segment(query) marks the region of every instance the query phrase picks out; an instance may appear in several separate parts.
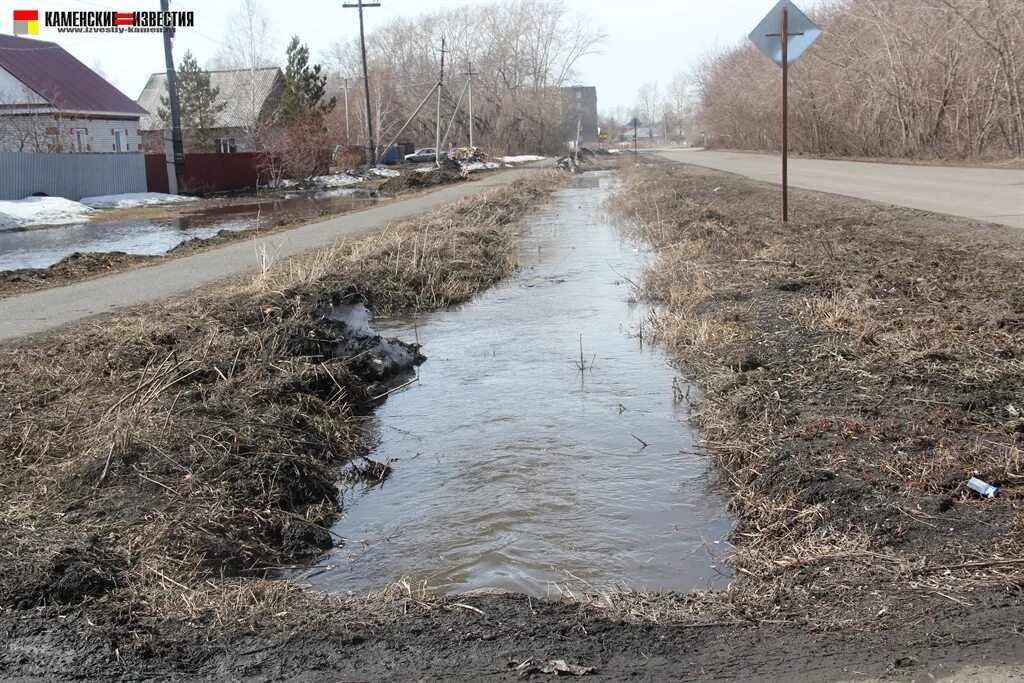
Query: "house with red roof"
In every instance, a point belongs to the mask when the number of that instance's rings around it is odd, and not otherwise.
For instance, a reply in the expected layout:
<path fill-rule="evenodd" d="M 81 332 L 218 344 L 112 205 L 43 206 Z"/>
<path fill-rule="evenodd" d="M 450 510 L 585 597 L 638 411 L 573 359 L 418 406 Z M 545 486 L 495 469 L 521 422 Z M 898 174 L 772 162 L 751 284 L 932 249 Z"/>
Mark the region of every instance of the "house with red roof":
<path fill-rule="evenodd" d="M 142 149 L 138 120 L 148 112 L 56 43 L 0 34 L 0 152 L 13 152 L 107 154 L 139 153 Z"/>

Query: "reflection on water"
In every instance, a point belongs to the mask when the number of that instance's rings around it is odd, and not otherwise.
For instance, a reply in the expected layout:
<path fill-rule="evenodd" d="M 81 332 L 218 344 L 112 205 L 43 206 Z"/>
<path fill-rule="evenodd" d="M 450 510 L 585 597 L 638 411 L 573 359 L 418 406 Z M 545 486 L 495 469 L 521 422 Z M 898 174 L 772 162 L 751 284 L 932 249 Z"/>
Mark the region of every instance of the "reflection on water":
<path fill-rule="evenodd" d="M 333 531 L 347 540 L 304 575 L 315 587 L 333 591 L 361 591 L 407 576 L 439 593 L 496 586 L 542 596 L 559 593 L 554 584 L 590 582 L 596 585 L 622 581 L 637 588 L 682 590 L 723 584 L 727 579 L 716 555 L 725 554 L 729 523 L 723 498 L 709 489 L 706 460 L 694 452 L 696 438 L 687 421 L 686 405 L 674 402 L 674 372 L 660 349 L 641 346 L 634 332 L 645 314 L 644 306 L 632 304 L 626 277 L 636 279 L 646 256 L 622 238 L 599 210 L 616 176 L 601 173 L 584 175 L 529 221 L 531 229 L 522 251 L 523 273 L 463 306 L 412 321 L 374 321 L 379 331 L 410 341 L 418 338 L 428 359 L 420 369 L 420 382 L 392 396 L 376 413 L 379 444 L 372 455 L 377 460 L 397 459 L 391 477 L 371 490 L 344 490 L 344 515 Z"/>
<path fill-rule="evenodd" d="M 187 240 L 212 237 L 222 230 L 235 231 L 274 227 L 278 224 L 344 212 L 377 202 L 376 197 L 350 190 L 335 190 L 312 196 L 298 196 L 290 198 L 224 206 L 195 212 L 180 217 L 142 218 L 106 223 L 90 223 L 23 230 L 0 230 L 0 270 L 47 267 L 75 252 L 100 252 L 123 251 L 131 254 L 152 255 L 164 254 Z"/>

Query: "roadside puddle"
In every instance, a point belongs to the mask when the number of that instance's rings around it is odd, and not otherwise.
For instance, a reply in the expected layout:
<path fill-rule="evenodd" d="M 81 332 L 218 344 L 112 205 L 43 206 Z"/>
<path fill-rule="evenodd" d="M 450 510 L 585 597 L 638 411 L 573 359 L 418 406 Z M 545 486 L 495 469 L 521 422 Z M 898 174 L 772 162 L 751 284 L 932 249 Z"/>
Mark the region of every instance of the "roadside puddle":
<path fill-rule="evenodd" d="M 726 499 L 709 486 L 709 467 L 687 418 L 686 386 L 658 347 L 642 344 L 636 334 L 649 306 L 632 302 L 629 280 L 637 280 L 648 254 L 621 237 L 615 225 L 605 218 L 600 207 L 617 182 L 613 172 L 584 174 L 529 219 L 521 254 L 522 273 L 461 306 L 412 320 L 374 320 L 378 333 L 421 344 L 427 360 L 419 369 L 418 381 L 392 394 L 376 413 L 373 426 L 379 442 L 370 457 L 391 466 L 386 480 L 343 485 L 344 515 L 332 531 L 346 540 L 297 579 L 321 590 L 362 592 L 404 578 L 435 593 L 497 588 L 556 597 L 565 585 L 605 587 L 616 582 L 634 588 L 684 591 L 725 585 L 730 577 L 721 557 L 728 553 Z"/>
<path fill-rule="evenodd" d="M 210 238 L 222 231 L 241 231 L 275 227 L 280 224 L 320 219 L 373 205 L 380 199 L 358 190 L 345 189 L 324 191 L 313 195 L 302 195 L 222 206 L 187 213 L 179 217 L 139 218 L 103 223 L 93 223 L 6 230 L 0 231 L 0 271 L 28 268 L 45 268 L 76 252 L 91 253 L 107 253 L 116 251 L 149 256 L 165 254 L 189 240 Z"/>

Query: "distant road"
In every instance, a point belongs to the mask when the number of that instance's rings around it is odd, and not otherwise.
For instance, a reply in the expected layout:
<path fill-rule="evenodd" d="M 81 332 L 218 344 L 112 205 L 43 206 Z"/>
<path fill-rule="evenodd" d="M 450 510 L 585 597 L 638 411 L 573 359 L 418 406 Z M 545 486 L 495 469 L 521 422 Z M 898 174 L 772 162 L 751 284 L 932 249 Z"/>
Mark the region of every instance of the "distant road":
<path fill-rule="evenodd" d="M 0 300 L 0 342 L 51 330 L 119 309 L 179 295 L 219 280 L 257 270 L 260 266 L 261 249 L 276 260 L 327 246 L 345 238 L 364 234 L 527 175 L 551 162 L 485 176 L 478 180 L 446 186 L 424 195 L 395 201 L 357 212 L 287 230 L 267 236 L 242 241 L 153 265 L 54 288 L 10 296 Z"/>
<path fill-rule="evenodd" d="M 790 186 L 850 196 L 873 201 L 957 216 L 1024 229 L 1024 169 L 916 165 L 796 158 L 791 157 L 789 163 Z M 655 151 L 661 156 L 668 159 L 743 175 L 761 181 L 780 182 L 780 158 L 774 155 L 735 152 L 680 149 Z"/>

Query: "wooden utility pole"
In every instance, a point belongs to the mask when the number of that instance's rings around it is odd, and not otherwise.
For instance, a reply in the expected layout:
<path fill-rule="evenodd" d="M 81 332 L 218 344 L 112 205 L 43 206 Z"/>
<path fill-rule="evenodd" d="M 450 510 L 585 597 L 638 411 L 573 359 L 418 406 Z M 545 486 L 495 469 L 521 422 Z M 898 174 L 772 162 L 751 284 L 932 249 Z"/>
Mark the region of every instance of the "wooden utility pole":
<path fill-rule="evenodd" d="M 178 192 L 178 177 L 183 169 L 184 163 L 183 143 L 180 116 L 180 108 L 176 80 L 176 74 L 172 51 L 172 45 L 175 32 L 173 28 L 166 28 L 163 34 L 164 48 L 171 121 L 171 141 L 173 165 L 173 173 L 169 175 L 169 188 L 173 194 Z M 161 0 L 161 10 L 165 13 L 169 11 L 169 0 Z"/>
<path fill-rule="evenodd" d="M 349 111 L 349 101 L 348 99 L 350 78 L 346 77 L 344 79 L 344 100 L 346 132 L 346 146 L 350 145 Z"/>
<path fill-rule="evenodd" d="M 781 46 L 782 58 L 782 184 L 782 222 L 788 222 L 788 40 L 789 36 L 788 29 L 788 7 L 782 6 Z"/>
<path fill-rule="evenodd" d="M 360 41 L 364 82 L 365 105 L 366 109 L 367 142 L 366 161 L 369 166 L 375 162 L 375 148 L 373 134 L 372 119 L 366 53 L 363 12 L 364 7 L 380 7 L 380 2 L 369 3 L 362 0 L 358 0 L 355 4 L 349 3 L 343 4 L 343 8 L 358 8 L 359 18 Z"/>
<path fill-rule="evenodd" d="M 468 71 L 463 74 L 469 77 L 468 86 L 468 101 L 469 123 L 469 145 L 472 149 L 474 145 L 474 139 L 473 132 L 475 124 L 473 116 L 472 91 L 473 76 L 477 74 L 472 69 L 472 64 L 470 61 Z"/>
<path fill-rule="evenodd" d="M 442 36 L 440 55 L 440 70 L 437 91 L 436 133 L 435 148 L 435 162 L 437 166 L 441 165 L 440 161 L 441 151 L 441 133 L 440 129 L 441 121 L 441 103 L 443 90 L 444 68 L 444 60 L 446 52 L 446 41 L 445 36 Z"/>

